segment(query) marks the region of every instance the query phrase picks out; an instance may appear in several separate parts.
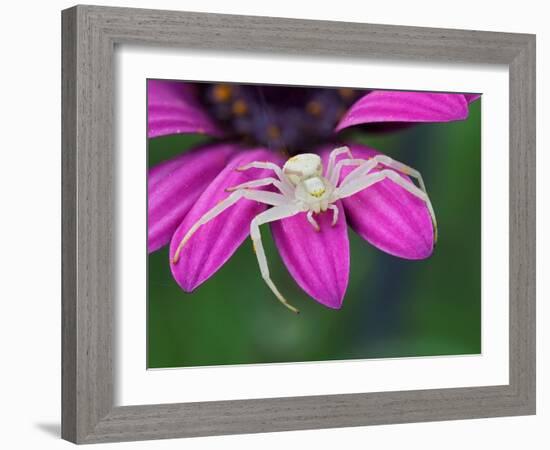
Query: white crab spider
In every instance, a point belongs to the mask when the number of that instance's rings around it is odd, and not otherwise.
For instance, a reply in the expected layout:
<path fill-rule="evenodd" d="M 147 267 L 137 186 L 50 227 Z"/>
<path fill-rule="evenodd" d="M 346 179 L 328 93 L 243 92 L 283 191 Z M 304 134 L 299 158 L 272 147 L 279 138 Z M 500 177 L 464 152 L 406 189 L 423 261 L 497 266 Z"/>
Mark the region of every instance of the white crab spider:
<path fill-rule="evenodd" d="M 334 202 L 353 195 L 387 178 L 391 180 L 425 202 L 429 210 L 436 235 L 437 229 L 435 215 L 421 176 L 418 171 L 384 155 L 377 155 L 367 160 L 354 158 L 348 147 L 339 147 L 330 152 L 327 170 L 324 177 L 321 159 L 318 154 L 299 154 L 288 159 L 282 168 L 271 162 L 252 162 L 236 169 L 242 171 L 252 168 L 273 170 L 274 176 L 249 181 L 227 189 L 231 194 L 200 218 L 188 231 L 179 244 L 173 256 L 172 263 L 177 264 L 183 247 L 199 227 L 207 223 L 242 198 L 264 203 L 273 207 L 255 216 L 250 225 L 250 232 L 262 277 L 280 302 L 297 314 L 297 309 L 288 303 L 271 280 L 260 233 L 260 225 L 290 217 L 302 212 L 307 213 L 307 219 L 315 230 L 319 232 L 319 226 L 313 215 L 330 210 L 333 215 L 332 226 L 338 222 L 338 209 Z M 357 166 L 339 183 L 341 171 L 344 166 Z M 417 179 L 419 187 L 397 173 L 400 172 Z M 253 189 L 273 185 L 279 193 Z M 370 172 L 380 164 L 387 167 L 375 172 Z M 348 157 L 336 162 L 336 158 L 343 153 Z"/>

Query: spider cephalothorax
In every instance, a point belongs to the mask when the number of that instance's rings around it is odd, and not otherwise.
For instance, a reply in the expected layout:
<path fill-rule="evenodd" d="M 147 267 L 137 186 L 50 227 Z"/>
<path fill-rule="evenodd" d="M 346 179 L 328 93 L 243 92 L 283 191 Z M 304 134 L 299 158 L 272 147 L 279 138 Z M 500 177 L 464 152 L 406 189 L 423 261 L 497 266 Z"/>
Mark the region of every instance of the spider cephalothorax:
<path fill-rule="evenodd" d="M 254 180 L 226 189 L 231 193 L 228 197 L 206 213 L 190 228 L 177 247 L 172 260 L 173 265 L 178 263 L 183 247 L 200 226 L 210 221 L 242 198 L 258 201 L 272 207 L 253 218 L 250 225 L 250 232 L 256 253 L 262 276 L 277 298 L 292 311 L 299 312 L 296 308 L 289 304 L 271 280 L 260 233 L 260 225 L 287 218 L 300 213 L 306 213 L 308 221 L 317 232 L 321 230 L 314 215 L 332 211 L 332 226 L 338 222 L 338 207 L 334 204 L 339 200 L 349 197 L 385 179 L 389 179 L 425 202 L 430 212 L 435 232 L 437 230 L 435 216 L 420 173 L 414 169 L 383 155 L 377 155 L 367 160 L 354 158 L 348 147 L 339 147 L 330 153 L 328 165 L 324 173 L 321 158 L 316 154 L 305 153 L 294 156 L 287 161 L 282 168 L 271 162 L 252 162 L 237 169 L 242 171 L 254 168 L 273 170 L 274 176 Z M 356 167 L 340 181 L 342 168 L 346 166 Z M 273 185 L 279 192 L 273 192 L 254 189 Z M 415 178 L 418 182 L 418 187 L 402 174 Z M 346 158 L 336 161 L 339 155 L 346 155 Z"/>

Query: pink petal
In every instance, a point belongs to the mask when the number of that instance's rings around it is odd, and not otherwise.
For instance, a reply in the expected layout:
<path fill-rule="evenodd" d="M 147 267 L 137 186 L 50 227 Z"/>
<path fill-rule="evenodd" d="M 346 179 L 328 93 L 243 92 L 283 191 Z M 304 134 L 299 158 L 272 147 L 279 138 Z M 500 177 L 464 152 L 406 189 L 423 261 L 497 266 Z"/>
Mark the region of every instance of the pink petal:
<path fill-rule="evenodd" d="M 187 213 L 212 180 L 219 174 L 226 165 L 228 161 L 239 149 L 237 145 L 222 144 L 199 147 L 155 166 L 150 169 L 148 175 L 148 251 L 153 252 L 167 244 L 170 240 L 174 232 Z"/>
<path fill-rule="evenodd" d="M 468 115 L 468 104 L 463 94 L 453 94 L 395 91 L 387 91 L 377 90 L 366 94 L 350 107 L 337 126 L 336 131 L 359 124 L 386 122 L 443 122 L 466 119 Z"/>
<path fill-rule="evenodd" d="M 463 94 L 468 103 L 471 103 L 475 101 L 481 97 L 481 94 Z"/>
<path fill-rule="evenodd" d="M 348 222 L 353 229 L 362 237 L 374 246 L 387 253 L 407 259 L 424 259 L 432 254 L 434 246 L 434 230 L 431 218 L 425 202 L 410 193 L 390 180 L 386 179 L 354 195 L 343 200 Z M 348 144 L 355 158 L 368 159 L 380 153 L 367 147 L 355 144 Z M 342 180 L 352 169 L 348 167 L 342 171 Z M 326 162 L 327 151 L 324 156 Z M 410 179 L 403 174 L 404 178 Z"/>
<path fill-rule="evenodd" d="M 182 249 L 179 260 L 176 264 L 172 264 L 172 259 L 181 241 L 187 232 L 202 216 L 230 194 L 225 189 L 252 180 L 272 175 L 272 171 L 252 169 L 240 173 L 234 169 L 253 161 L 273 161 L 280 164 L 281 160 L 274 152 L 263 149 L 244 150 L 233 157 L 226 166 L 205 190 L 195 203 L 175 232 L 170 245 L 170 264 L 173 276 L 183 290 L 190 292 L 209 278 L 229 259 L 249 234 L 251 219 L 266 209 L 265 205 L 246 199 L 242 199 L 212 220 L 200 227 Z"/>
<path fill-rule="evenodd" d="M 147 80 L 148 109 L 148 138 L 173 134 L 188 133 L 199 133 L 214 136 L 221 136 L 222 132 L 214 120 L 210 117 L 196 98 L 195 86 L 191 83 L 165 80 Z"/>
<path fill-rule="evenodd" d="M 350 260 L 348 234 L 343 206 L 338 202 L 339 216 L 337 224 L 332 227 L 332 210 L 314 216 L 321 228 L 318 233 L 307 220 L 305 212 L 297 215 L 271 224 L 271 228 L 274 239 L 284 263 L 295 280 L 305 292 L 320 303 L 330 308 L 337 309 L 341 307 L 348 283 Z"/>

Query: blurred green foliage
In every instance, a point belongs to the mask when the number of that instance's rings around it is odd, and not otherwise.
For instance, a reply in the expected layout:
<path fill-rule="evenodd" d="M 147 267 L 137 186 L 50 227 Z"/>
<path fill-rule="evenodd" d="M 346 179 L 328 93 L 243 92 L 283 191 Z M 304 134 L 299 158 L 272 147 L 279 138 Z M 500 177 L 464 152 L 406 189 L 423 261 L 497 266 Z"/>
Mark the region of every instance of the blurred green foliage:
<path fill-rule="evenodd" d="M 148 256 L 148 368 L 218 365 L 441 355 L 475 354 L 481 352 L 481 99 L 470 106 L 470 115 L 466 121 L 419 125 L 387 134 L 354 131 L 350 138 L 375 148 L 421 171 L 436 212 L 439 228 L 439 240 L 433 255 L 425 261 L 409 261 L 390 256 L 369 245 L 350 230 L 351 268 L 349 287 L 341 310 L 329 310 L 304 294 L 286 270 L 271 239 L 268 226 L 262 230 L 274 282 L 302 312 L 297 316 L 282 307 L 262 280 L 250 243 L 246 241 L 218 273 L 192 293 L 184 293 L 172 278 L 169 267 L 167 246 Z M 208 139 L 202 136 L 183 136 L 179 135 L 149 140 L 148 166 L 172 157 Z"/>

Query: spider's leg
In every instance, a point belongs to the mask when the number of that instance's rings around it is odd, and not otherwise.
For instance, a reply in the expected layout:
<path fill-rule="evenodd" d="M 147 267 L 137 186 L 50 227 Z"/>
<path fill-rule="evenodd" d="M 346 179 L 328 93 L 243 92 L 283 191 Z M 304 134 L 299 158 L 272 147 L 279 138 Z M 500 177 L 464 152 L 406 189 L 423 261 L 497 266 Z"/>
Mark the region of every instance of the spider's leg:
<path fill-rule="evenodd" d="M 260 214 L 253 219 L 251 223 L 250 232 L 262 277 L 280 302 L 284 304 L 287 308 L 296 313 L 300 312 L 296 308 L 289 304 L 277 288 L 271 279 L 264 249 L 262 243 L 259 226 L 263 224 L 283 219 L 295 215 L 303 210 L 298 205 L 286 203 L 272 208 Z"/>
<path fill-rule="evenodd" d="M 336 159 L 339 155 L 343 154 L 347 154 L 348 158 L 351 159 L 353 158 L 352 154 L 348 146 L 344 146 L 335 149 L 330 152 L 328 165 L 326 173 L 327 173 L 327 178 L 329 178 L 330 180 L 335 165 Z"/>
<path fill-rule="evenodd" d="M 336 186 L 340 178 L 341 171 L 344 166 L 360 166 L 367 162 L 367 160 L 354 158 L 355 159 L 345 159 L 338 161 L 331 172 L 327 172 L 327 177 L 332 185 Z"/>
<path fill-rule="evenodd" d="M 390 170 L 384 170 L 381 172 L 387 172 L 392 175 L 387 176 L 397 184 L 404 188 L 412 194 L 425 201 L 427 207 L 429 211 L 432 221 L 434 229 L 434 239 L 436 243 L 438 236 L 438 231 L 436 218 L 434 210 L 428 195 L 425 188 L 423 181 L 419 173 L 416 170 L 415 172 L 419 174 L 417 178 L 412 172 L 407 174 L 411 176 L 416 177 L 420 185 L 420 189 L 415 185 L 399 175 L 395 172 Z"/>
<path fill-rule="evenodd" d="M 368 174 L 373 169 L 378 165 L 378 161 L 373 158 L 365 160 L 365 163 L 360 165 L 351 171 L 342 181 L 341 186 L 342 186 L 352 181 L 357 179 L 362 178 Z"/>
<path fill-rule="evenodd" d="M 283 172 L 281 167 L 276 164 L 272 162 L 267 161 L 263 162 L 258 161 L 254 161 L 242 166 L 236 168 L 237 171 L 245 171 L 254 168 L 261 169 L 272 170 L 282 182 L 282 183 L 286 185 L 293 190 L 293 186 L 289 179 Z"/>
<path fill-rule="evenodd" d="M 235 191 L 239 189 L 243 189 L 261 187 L 270 185 L 274 185 L 282 194 L 288 196 L 293 197 L 293 191 L 289 189 L 286 185 L 279 180 L 272 177 L 268 177 L 260 179 L 253 180 L 231 187 L 227 188 L 226 191 L 229 192 Z"/>
<path fill-rule="evenodd" d="M 437 224 L 433 207 L 427 193 L 424 181 L 419 171 L 413 168 L 391 158 L 385 155 L 377 155 L 371 159 L 392 169 L 396 170 L 417 180 L 419 186 L 421 190 L 425 195 L 425 201 L 429 210 L 434 227 L 435 240 L 437 241 Z M 417 195 L 406 187 L 403 182 L 403 181 L 407 182 L 400 176 L 398 180 L 395 176 L 394 181 L 406 189 L 414 195 Z M 413 183 L 407 183 L 408 186 Z"/>
<path fill-rule="evenodd" d="M 333 215 L 332 226 L 335 226 L 337 223 L 339 215 L 339 210 L 337 206 L 333 204 L 332 204 L 327 208 L 333 211 Z"/>
<path fill-rule="evenodd" d="M 283 173 L 281 168 L 276 164 L 272 162 L 266 161 L 254 161 L 241 166 L 236 168 L 237 171 L 245 171 L 251 168 L 263 169 L 270 170 L 274 171 L 276 175 L 280 178 Z"/>
<path fill-rule="evenodd" d="M 315 230 L 315 231 L 319 232 L 320 230 L 319 224 L 318 223 L 313 216 L 313 210 L 309 210 L 307 214 L 307 218 L 308 222 L 312 225 Z"/>
<path fill-rule="evenodd" d="M 335 199 L 338 200 L 346 198 L 351 196 L 365 189 L 378 182 L 383 180 L 385 177 L 381 170 L 381 172 L 371 173 L 373 174 L 367 174 L 361 177 L 356 177 L 350 180 L 349 177 L 344 180 L 344 183 L 335 190 L 334 195 Z"/>
<path fill-rule="evenodd" d="M 365 160 L 367 162 L 361 165 L 349 173 L 342 182 L 342 185 L 367 175 L 371 170 L 381 164 L 417 179 L 421 189 L 425 192 L 427 192 L 425 188 L 424 183 L 420 174 L 418 171 L 385 155 L 380 154 Z M 340 162 L 346 161 L 345 159 Z"/>
<path fill-rule="evenodd" d="M 434 211 L 430 200 L 426 192 L 418 187 L 411 181 L 404 178 L 395 171 L 390 169 L 383 169 L 383 170 L 350 180 L 335 190 L 335 194 L 336 198 L 341 199 L 351 196 L 387 178 L 391 180 L 409 192 L 425 202 L 430 214 L 433 223 L 434 229 L 435 240 L 437 240 L 437 224 Z"/>
<path fill-rule="evenodd" d="M 414 178 L 418 181 L 420 188 L 426 193 L 427 193 L 422 176 L 421 176 L 420 172 L 413 168 L 391 158 L 385 155 L 377 155 L 372 159 L 390 168 L 398 171 L 406 175 L 410 176 Z"/>
<path fill-rule="evenodd" d="M 187 232 L 180 242 L 174 254 L 172 261 L 173 265 L 178 262 L 183 247 L 200 226 L 205 224 L 233 205 L 242 198 L 253 200 L 269 205 L 280 205 L 288 203 L 288 201 L 283 195 L 265 191 L 258 191 L 242 189 L 234 192 L 203 215 Z"/>

